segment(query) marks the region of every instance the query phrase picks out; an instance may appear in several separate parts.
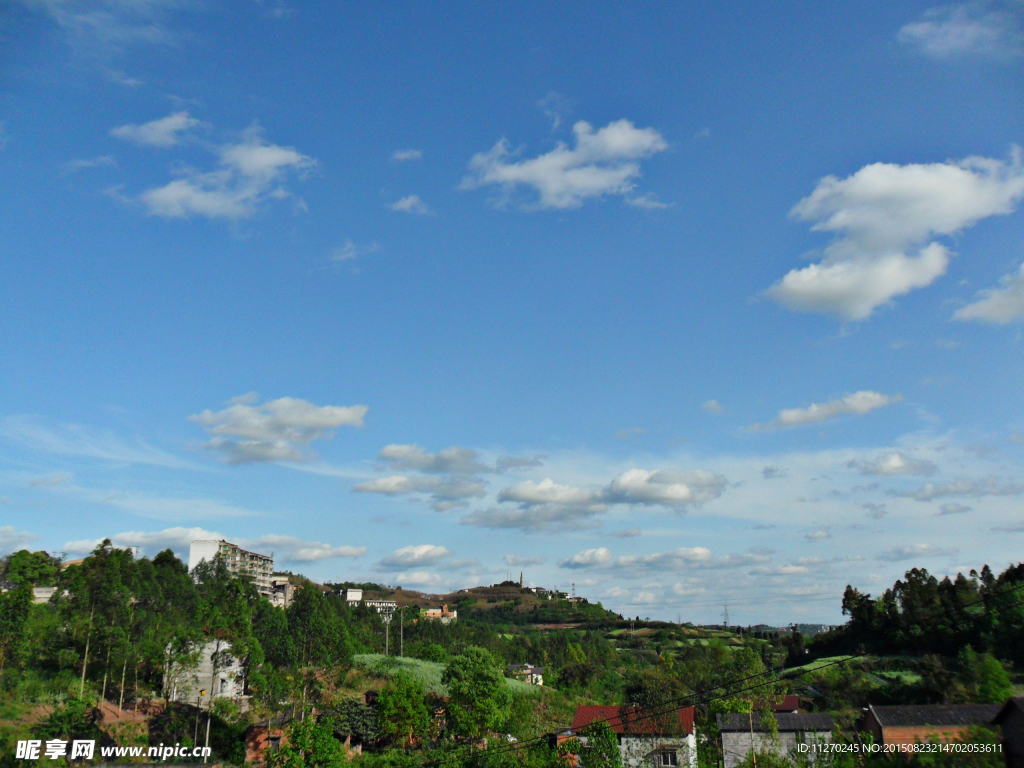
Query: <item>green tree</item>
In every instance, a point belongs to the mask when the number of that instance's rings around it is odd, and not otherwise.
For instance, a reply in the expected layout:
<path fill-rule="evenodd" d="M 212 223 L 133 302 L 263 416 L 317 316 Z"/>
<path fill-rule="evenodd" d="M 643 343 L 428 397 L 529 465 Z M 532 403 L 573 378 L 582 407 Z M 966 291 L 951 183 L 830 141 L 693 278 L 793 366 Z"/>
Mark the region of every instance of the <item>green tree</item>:
<path fill-rule="evenodd" d="M 467 739 L 479 739 L 489 730 L 501 728 L 511 709 L 511 694 L 504 677 L 502 664 L 486 649 L 471 645 L 449 662 L 442 676 L 442 682 L 447 686 L 449 697 L 446 713 L 451 727 L 459 737 Z"/>
<path fill-rule="evenodd" d="M 32 591 L 29 582 L 24 582 L 17 588 L 5 593 L 0 593 L 0 676 L 1 678 L 5 667 L 17 661 L 23 652 L 27 642 L 26 625 L 29 616 L 32 599 Z"/>
<path fill-rule="evenodd" d="M 344 761 L 343 748 L 336 738 L 328 722 L 319 722 L 311 716 L 291 723 L 279 751 L 266 750 L 264 764 L 268 768 L 330 768 L 341 765 Z"/>
<path fill-rule="evenodd" d="M 1006 701 L 1012 693 L 1013 687 L 1004 665 L 990 653 L 985 653 L 978 658 L 977 689 L 977 702 L 1000 704 Z"/>
<path fill-rule="evenodd" d="M 406 747 L 427 733 L 430 723 L 430 714 L 423 689 L 417 681 L 409 675 L 399 672 L 390 678 L 387 686 L 379 693 L 376 704 L 379 729 L 382 734 Z"/>
<path fill-rule="evenodd" d="M 7 581 L 17 584 L 26 583 L 31 586 L 53 586 L 60 571 L 60 560 L 51 557 L 44 551 L 32 552 L 21 550 L 8 557 L 4 575 Z"/>
<path fill-rule="evenodd" d="M 606 721 L 597 721 L 586 728 L 582 734 L 587 740 L 587 746 L 582 755 L 582 768 L 621 768 L 622 763 L 617 736 Z"/>

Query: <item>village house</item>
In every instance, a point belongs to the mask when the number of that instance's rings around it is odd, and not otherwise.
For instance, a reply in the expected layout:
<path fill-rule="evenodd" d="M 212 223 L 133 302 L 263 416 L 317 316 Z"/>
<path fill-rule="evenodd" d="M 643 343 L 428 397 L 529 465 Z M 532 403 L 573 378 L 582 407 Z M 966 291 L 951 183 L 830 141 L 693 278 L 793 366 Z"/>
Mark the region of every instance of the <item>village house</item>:
<path fill-rule="evenodd" d="M 992 721 L 1001 727 L 1003 739 L 1003 748 L 1007 768 L 1024 768 L 1024 697 L 1014 697 L 1007 701 Z"/>
<path fill-rule="evenodd" d="M 935 740 L 944 742 L 962 738 L 972 726 L 991 725 L 1001 709 L 1001 705 L 973 704 L 963 705 L 869 706 L 864 718 L 864 730 L 872 733 L 876 743 L 908 745 Z"/>
<path fill-rule="evenodd" d="M 206 643 L 197 649 L 197 663 L 191 664 L 172 660 L 167 666 L 163 682 L 164 697 L 168 700 L 192 705 L 207 709 L 213 700 L 224 698 L 229 699 L 240 705 L 243 710 L 247 708 L 248 698 L 245 693 L 244 669 L 240 659 L 231 654 L 231 644 L 225 641 L 215 640 Z"/>
<path fill-rule="evenodd" d="M 544 668 L 535 666 L 528 664 L 510 664 L 506 667 L 511 675 L 532 685 L 543 685 L 543 680 Z"/>
<path fill-rule="evenodd" d="M 801 753 L 800 745 L 831 742 L 834 725 L 831 716 L 822 713 L 808 714 L 777 713 L 773 715 L 777 725 L 777 734 L 764 723 L 757 712 L 742 714 L 717 714 L 716 719 L 720 734 L 724 768 L 735 768 L 744 762 L 752 750 L 756 753 L 771 752 L 784 756 L 795 757 Z M 809 751 L 804 755 L 813 763 L 815 752 Z"/>
<path fill-rule="evenodd" d="M 422 610 L 421 614 L 424 619 L 438 621 L 446 625 L 457 620 L 457 610 L 449 610 L 448 605 L 446 604 L 439 608 L 433 608 L 429 607 Z"/>
<path fill-rule="evenodd" d="M 580 734 L 587 726 L 600 721 L 605 721 L 617 736 L 623 768 L 697 768 L 696 730 L 694 723 L 695 707 L 689 706 L 659 717 L 644 717 L 638 708 L 624 706 L 577 706 L 570 732 L 586 746 L 586 736 Z"/>

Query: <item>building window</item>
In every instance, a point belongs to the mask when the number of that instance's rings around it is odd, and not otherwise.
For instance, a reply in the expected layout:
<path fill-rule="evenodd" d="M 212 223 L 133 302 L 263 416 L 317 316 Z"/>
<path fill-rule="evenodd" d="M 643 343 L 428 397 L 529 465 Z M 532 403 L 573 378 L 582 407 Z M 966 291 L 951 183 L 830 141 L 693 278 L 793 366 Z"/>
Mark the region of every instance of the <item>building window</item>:
<path fill-rule="evenodd" d="M 662 750 L 657 754 L 656 761 L 656 765 L 662 768 L 677 768 L 677 754 L 675 750 Z"/>

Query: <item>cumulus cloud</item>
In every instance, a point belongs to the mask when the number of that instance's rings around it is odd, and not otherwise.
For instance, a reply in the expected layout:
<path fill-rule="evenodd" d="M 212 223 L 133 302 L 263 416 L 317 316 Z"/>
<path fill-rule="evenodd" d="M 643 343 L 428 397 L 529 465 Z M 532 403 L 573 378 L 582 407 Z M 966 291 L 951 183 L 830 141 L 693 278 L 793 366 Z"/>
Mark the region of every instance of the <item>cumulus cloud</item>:
<path fill-rule="evenodd" d="M 630 469 L 614 478 L 604 491 L 604 499 L 610 503 L 660 505 L 676 507 L 707 502 L 720 496 L 726 485 L 725 477 L 706 470 L 658 470 Z"/>
<path fill-rule="evenodd" d="M 180 172 L 180 177 L 163 186 L 145 191 L 139 198 L 151 215 L 169 218 L 188 218 L 197 215 L 212 219 L 239 220 L 252 217 L 266 202 L 292 197 L 284 183 L 291 174 L 303 174 L 315 166 L 315 161 L 293 148 L 269 143 L 264 140 L 262 130 L 256 125 L 244 131 L 238 143 L 230 143 L 217 148 L 218 168 L 208 172 L 188 167 Z"/>
<path fill-rule="evenodd" d="M 526 506 L 549 504 L 576 506 L 583 506 L 599 503 L 602 497 L 602 492 L 598 489 L 579 488 L 557 484 L 548 477 L 539 482 L 525 481 L 501 490 L 497 497 L 499 502 L 514 502 Z"/>
<path fill-rule="evenodd" d="M 1016 273 L 1003 276 L 1000 280 L 1000 287 L 985 289 L 979 292 L 975 301 L 959 309 L 953 315 L 951 319 L 961 321 L 973 321 L 1000 324 L 1006 324 L 1024 319 L 1024 263 Z"/>
<path fill-rule="evenodd" d="M 997 478 L 992 477 L 979 480 L 960 480 L 941 484 L 927 483 L 912 491 L 896 491 L 893 495 L 904 497 L 926 502 L 945 497 L 955 497 L 1014 496 L 1024 494 L 1024 485 L 1001 483 Z"/>
<path fill-rule="evenodd" d="M 177 145 L 180 140 L 179 135 L 202 123 L 191 116 L 187 112 L 183 111 L 140 125 L 129 124 L 114 128 L 110 132 L 111 136 L 140 145 L 162 148 L 167 148 Z"/>
<path fill-rule="evenodd" d="M 610 565 L 614 559 L 612 553 L 606 547 L 599 547 L 585 550 L 559 562 L 559 567 L 566 568 L 585 568 Z"/>
<path fill-rule="evenodd" d="M 1013 58 L 1024 55 L 1024 32 L 1021 25 L 1024 12 L 1019 3 L 1009 2 L 986 2 L 978 1 L 933 7 L 924 12 L 921 18 L 902 27 L 897 35 L 899 41 L 917 48 L 926 56 L 937 59 L 946 59 L 970 56 L 998 58 Z"/>
<path fill-rule="evenodd" d="M 880 554 L 877 559 L 882 561 L 895 562 L 928 557 L 941 557 L 945 556 L 954 557 L 958 554 L 957 548 L 943 548 L 930 544 L 917 544 L 895 547 Z"/>
<path fill-rule="evenodd" d="M 410 545 L 395 550 L 389 555 L 381 560 L 375 567 L 384 570 L 398 570 L 412 567 L 433 565 L 446 558 L 451 557 L 451 552 L 443 546 L 427 544 Z"/>
<path fill-rule="evenodd" d="M 1010 213 L 1024 194 L 1024 175 L 1019 148 L 1015 148 L 1008 161 L 977 157 L 941 163 L 900 165 L 883 163 L 869 164 L 844 180 L 832 175 L 821 180 L 813 192 L 794 207 L 790 215 L 799 220 L 813 222 L 811 230 L 836 233 L 835 240 L 824 249 L 824 260 L 801 269 L 794 269 L 768 290 L 767 295 L 794 311 L 831 313 L 845 320 L 865 320 L 877 308 L 896 297 L 930 284 L 946 272 L 951 253 L 932 237 L 952 235 L 990 216 Z"/>
<path fill-rule="evenodd" d="M 0 555 L 19 550 L 35 539 L 35 535 L 25 531 L 19 531 L 13 526 L 8 525 L 4 526 L 0 526 Z"/>
<path fill-rule="evenodd" d="M 859 391 L 843 398 L 821 404 L 813 403 L 805 408 L 782 409 L 776 419 L 767 424 L 758 424 L 750 427 L 751 432 L 794 427 L 825 421 L 847 414 L 864 415 L 878 408 L 902 401 L 903 397 L 899 394 L 891 396 L 872 391 Z"/>
<path fill-rule="evenodd" d="M 313 458 L 306 448 L 314 440 L 331 438 L 333 429 L 343 426 L 362 427 L 368 407 L 363 405 L 345 406 L 317 406 L 304 400 L 288 397 L 284 397 L 259 405 L 237 402 L 218 412 L 208 409 L 187 419 L 199 424 L 214 438 L 203 446 L 223 452 L 226 463 L 239 464 L 281 461 L 300 462 Z"/>
<path fill-rule="evenodd" d="M 607 569 L 625 572 L 638 576 L 650 573 L 658 573 L 688 569 L 713 569 L 734 568 L 767 563 L 771 560 L 769 551 L 757 549 L 743 554 L 714 558 L 710 550 L 704 547 L 682 547 L 664 552 L 632 556 L 614 556 L 605 546 L 582 551 L 559 562 L 559 567 L 569 569 Z"/>
<path fill-rule="evenodd" d="M 894 451 L 879 457 L 873 461 L 852 460 L 847 466 L 859 469 L 862 474 L 869 475 L 931 475 L 937 471 L 936 465 L 930 461 L 914 459 L 902 453 Z"/>
<path fill-rule="evenodd" d="M 432 213 L 431 209 L 421 199 L 418 195 L 413 194 L 402 198 L 388 206 L 393 211 L 421 215 L 426 215 Z"/>
<path fill-rule="evenodd" d="M 384 447 L 378 454 L 378 459 L 399 470 L 413 469 L 424 473 L 441 474 L 445 473 L 460 474 L 473 474 L 488 471 L 488 467 L 480 461 L 476 450 L 452 446 L 431 454 L 418 445 L 400 444 L 391 444 Z"/>
<path fill-rule="evenodd" d="M 575 147 L 559 142 L 554 150 L 534 158 L 516 161 L 507 139 L 500 140 L 491 150 L 474 155 L 469 164 L 469 172 L 462 181 L 461 189 L 468 190 L 494 185 L 502 187 L 507 197 L 520 185 L 534 189 L 538 196 L 536 208 L 565 209 L 580 207 L 585 200 L 610 195 L 629 195 L 635 188 L 635 179 L 640 176 L 640 161 L 668 148 L 668 144 L 658 131 L 651 128 L 638 129 L 629 120 L 621 119 L 595 131 L 589 123 L 580 120 L 573 127 Z"/>
<path fill-rule="evenodd" d="M 421 159 L 423 155 L 422 151 L 417 149 L 406 149 L 402 150 L 396 150 L 392 155 L 392 160 L 396 162 L 406 162 Z"/>

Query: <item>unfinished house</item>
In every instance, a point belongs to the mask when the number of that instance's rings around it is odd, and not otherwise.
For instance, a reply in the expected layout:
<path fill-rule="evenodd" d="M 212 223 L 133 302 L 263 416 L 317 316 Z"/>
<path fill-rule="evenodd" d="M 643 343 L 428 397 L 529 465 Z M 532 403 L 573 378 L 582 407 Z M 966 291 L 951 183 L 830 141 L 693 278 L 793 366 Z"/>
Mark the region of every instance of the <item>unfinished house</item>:
<path fill-rule="evenodd" d="M 718 714 L 716 718 L 720 734 L 724 768 L 735 768 L 745 760 L 752 750 L 756 753 L 770 752 L 786 757 L 795 757 L 803 753 L 812 763 L 816 754 L 810 750 L 802 752 L 801 745 L 831 742 L 834 724 L 829 714 L 791 714 L 781 713 L 773 715 L 777 725 L 777 732 L 757 713 L 740 714 Z"/>

